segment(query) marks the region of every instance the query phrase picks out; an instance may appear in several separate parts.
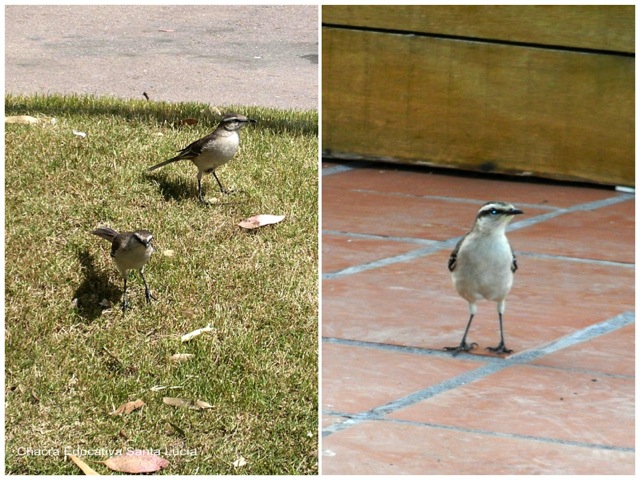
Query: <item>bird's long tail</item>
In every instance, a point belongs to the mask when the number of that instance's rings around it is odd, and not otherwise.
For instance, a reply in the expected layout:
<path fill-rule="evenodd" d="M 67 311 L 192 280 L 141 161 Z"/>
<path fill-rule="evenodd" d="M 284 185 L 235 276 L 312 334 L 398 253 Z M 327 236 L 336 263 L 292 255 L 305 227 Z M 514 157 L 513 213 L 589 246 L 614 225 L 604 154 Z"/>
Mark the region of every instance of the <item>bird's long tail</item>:
<path fill-rule="evenodd" d="M 149 168 L 148 167 L 148 171 L 152 171 L 156 169 L 160 168 L 166 165 L 183 159 L 184 158 L 185 158 L 182 153 L 180 155 L 164 161 Z"/>
<path fill-rule="evenodd" d="M 101 227 L 91 231 L 91 233 L 100 237 L 110 242 L 112 242 L 114 238 L 118 235 L 118 232 L 108 227 Z"/>

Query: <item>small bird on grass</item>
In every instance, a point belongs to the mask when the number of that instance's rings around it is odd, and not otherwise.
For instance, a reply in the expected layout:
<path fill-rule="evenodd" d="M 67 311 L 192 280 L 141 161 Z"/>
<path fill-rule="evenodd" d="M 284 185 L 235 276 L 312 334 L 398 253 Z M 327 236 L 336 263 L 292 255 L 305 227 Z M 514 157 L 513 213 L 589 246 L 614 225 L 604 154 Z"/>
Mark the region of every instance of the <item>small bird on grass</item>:
<path fill-rule="evenodd" d="M 205 203 L 202 191 L 202 175 L 209 172 L 215 177 L 222 193 L 230 193 L 223 186 L 215 172 L 216 168 L 230 161 L 236 153 L 239 147 L 239 138 L 238 131 L 249 123 L 256 123 L 256 120 L 237 114 L 226 114 L 215 130 L 210 134 L 188 145 L 176 156 L 151 167 L 147 170 L 152 171 L 171 163 L 182 160 L 191 160 L 198 168 L 197 178 L 198 182 L 198 196 L 201 203 Z"/>
<path fill-rule="evenodd" d="M 513 275 L 517 268 L 516 260 L 504 230 L 515 215 L 524 214 L 521 210 L 515 208 L 511 203 L 493 201 L 485 204 L 479 209 L 473 228 L 458 243 L 449 258 L 448 267 L 452 275 L 453 283 L 459 295 L 468 302 L 470 317 L 460 344 L 454 347 L 445 347 L 445 350 L 452 351 L 454 356 L 461 352 L 467 352 L 476 347 L 476 343 L 467 344 L 466 338 L 476 311 L 476 302 L 481 299 L 496 301 L 499 317 L 500 343 L 495 347 L 486 348 L 495 353 L 512 353 L 505 345 L 503 330 L 503 316 L 505 309 L 505 301 L 513 283 Z"/>
<path fill-rule="evenodd" d="M 145 230 L 139 230 L 132 232 L 125 232 L 119 233 L 112 229 L 107 227 L 102 227 L 94 230 L 91 233 L 111 242 L 111 251 L 110 255 L 113 259 L 124 281 L 124 287 L 122 311 L 124 315 L 128 306 L 126 298 L 127 288 L 127 279 L 129 270 L 138 270 L 143 280 L 145 288 L 145 295 L 147 303 L 151 303 L 151 299 L 156 299 L 151 293 L 143 272 L 145 266 L 154 251 L 152 243 L 153 237 L 149 231 Z"/>

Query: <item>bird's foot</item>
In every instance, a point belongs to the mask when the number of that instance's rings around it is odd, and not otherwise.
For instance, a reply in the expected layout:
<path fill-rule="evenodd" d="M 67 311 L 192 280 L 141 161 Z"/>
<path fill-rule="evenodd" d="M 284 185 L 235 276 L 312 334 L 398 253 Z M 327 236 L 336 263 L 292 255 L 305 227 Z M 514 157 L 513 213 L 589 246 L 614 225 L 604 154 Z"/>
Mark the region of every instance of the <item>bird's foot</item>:
<path fill-rule="evenodd" d="M 501 341 L 499 345 L 496 347 L 487 347 L 486 350 L 499 354 L 509 354 L 513 352 L 513 350 L 509 349 L 506 348 L 505 343 Z"/>
<path fill-rule="evenodd" d="M 157 300 L 157 298 L 151 294 L 150 290 L 146 290 L 145 293 L 146 302 L 149 303 L 151 303 L 151 300 Z"/>
<path fill-rule="evenodd" d="M 468 352 L 478 346 L 478 344 L 474 342 L 470 343 L 472 344 L 467 344 L 466 342 L 462 342 L 461 344 L 455 347 L 444 347 L 445 352 L 446 351 L 451 351 L 453 356 L 455 356 L 461 352 Z"/>
<path fill-rule="evenodd" d="M 128 301 L 124 300 L 122 304 L 121 310 L 122 308 L 123 316 L 126 312 L 127 308 L 130 308 L 130 305 Z"/>

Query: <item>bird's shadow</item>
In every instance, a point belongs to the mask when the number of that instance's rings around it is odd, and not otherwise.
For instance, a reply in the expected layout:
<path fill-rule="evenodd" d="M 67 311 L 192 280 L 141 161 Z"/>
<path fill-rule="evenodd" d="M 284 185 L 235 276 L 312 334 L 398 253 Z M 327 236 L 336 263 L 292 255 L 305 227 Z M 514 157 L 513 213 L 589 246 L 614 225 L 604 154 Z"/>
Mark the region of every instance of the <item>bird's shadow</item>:
<path fill-rule="evenodd" d="M 106 273 L 98 271 L 96 268 L 93 256 L 87 248 L 78 252 L 78 258 L 84 279 L 74 292 L 74 299 L 77 299 L 77 311 L 80 316 L 88 322 L 90 322 L 101 316 L 104 307 L 100 305 L 101 300 L 106 299 L 115 305 L 119 302 L 122 293 L 120 288 L 110 282 Z"/>
<path fill-rule="evenodd" d="M 148 180 L 155 182 L 159 187 L 161 194 L 166 201 L 170 200 L 181 201 L 195 198 L 197 201 L 197 182 L 194 175 L 194 177 L 191 182 L 184 179 L 175 180 L 170 178 L 164 173 L 155 173 L 144 172 L 144 177 Z"/>
<path fill-rule="evenodd" d="M 198 202 L 197 183 L 195 176 L 191 181 L 184 179 L 175 180 L 170 178 L 165 174 L 160 174 L 144 172 L 145 179 L 155 182 L 159 187 L 161 194 L 166 201 L 172 200 L 177 201 L 194 201 Z M 220 200 L 213 203 L 205 203 L 206 206 L 231 206 L 246 203 L 245 192 L 241 190 L 234 191 L 230 194 L 225 194 L 220 192 L 217 184 L 212 175 L 206 175 L 203 179 L 203 191 L 205 198 L 210 193 L 217 196 Z"/>

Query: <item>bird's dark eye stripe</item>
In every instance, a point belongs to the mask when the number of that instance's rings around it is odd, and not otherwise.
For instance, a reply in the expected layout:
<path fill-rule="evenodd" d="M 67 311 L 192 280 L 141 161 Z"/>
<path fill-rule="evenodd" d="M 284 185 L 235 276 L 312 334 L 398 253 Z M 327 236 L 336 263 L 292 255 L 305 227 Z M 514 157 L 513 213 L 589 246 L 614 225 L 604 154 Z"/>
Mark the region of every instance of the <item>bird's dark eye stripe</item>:
<path fill-rule="evenodd" d="M 504 214 L 508 212 L 505 210 L 501 210 L 494 208 L 490 208 L 492 209 L 489 209 L 481 211 L 479 215 L 482 216 L 493 215 Z"/>

